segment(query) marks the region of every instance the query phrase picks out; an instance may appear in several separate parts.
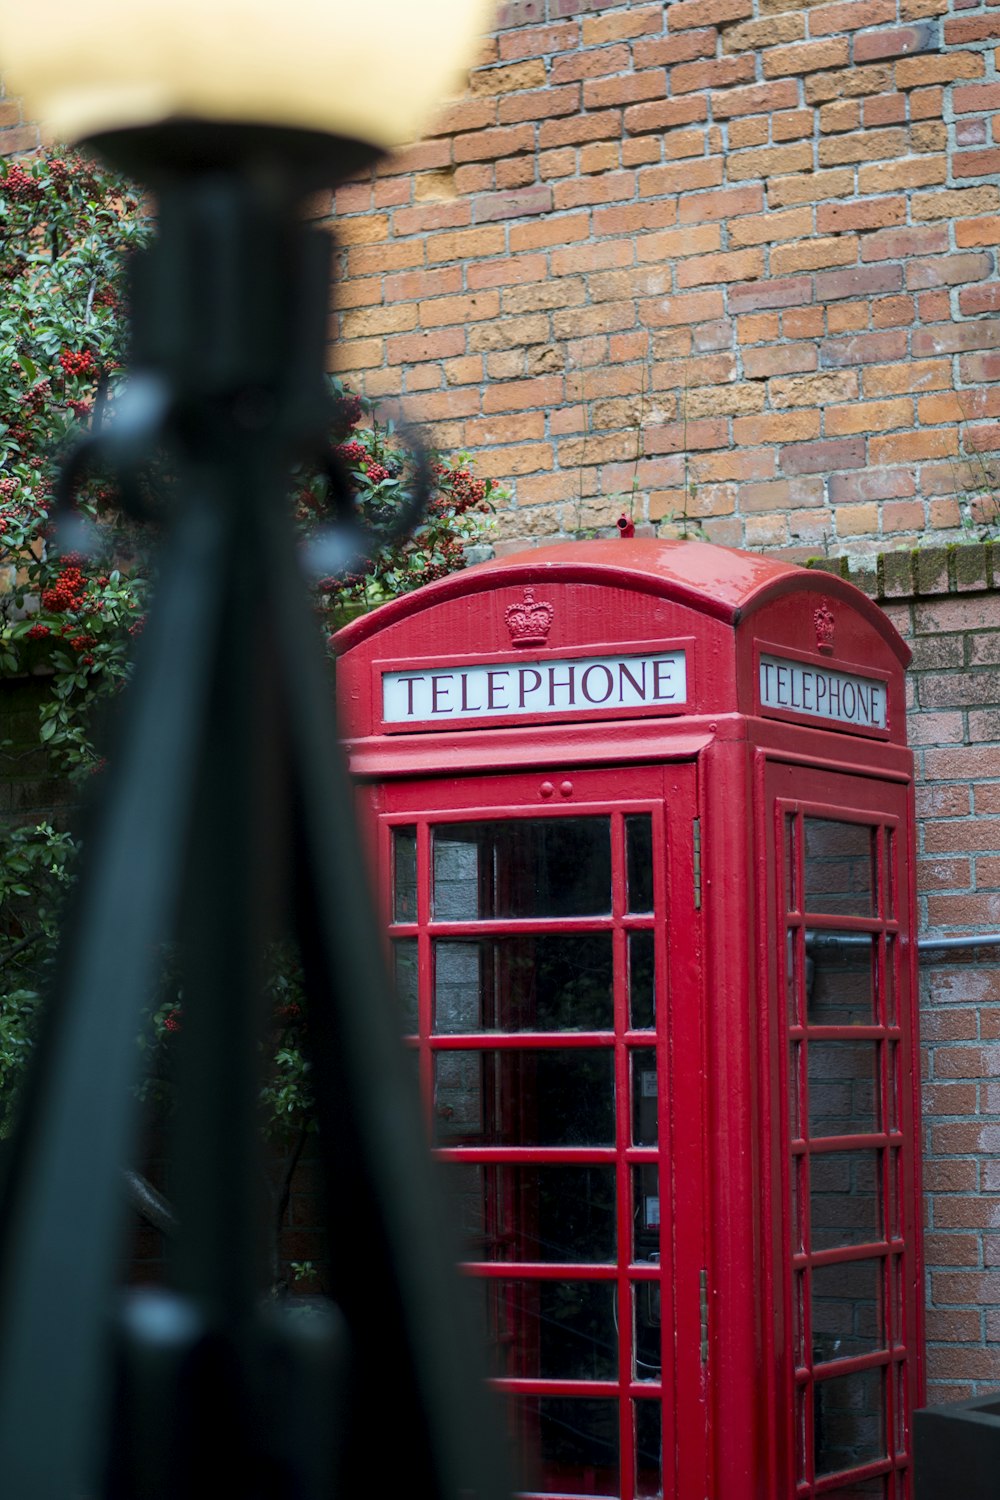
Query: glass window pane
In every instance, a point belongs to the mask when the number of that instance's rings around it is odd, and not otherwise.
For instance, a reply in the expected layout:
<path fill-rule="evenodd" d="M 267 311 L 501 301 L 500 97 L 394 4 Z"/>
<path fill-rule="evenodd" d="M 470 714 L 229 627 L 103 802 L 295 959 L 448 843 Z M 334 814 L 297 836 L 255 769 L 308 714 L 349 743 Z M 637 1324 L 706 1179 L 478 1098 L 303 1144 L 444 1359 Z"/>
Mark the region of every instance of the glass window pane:
<path fill-rule="evenodd" d="M 632 1029 L 654 1029 L 656 1017 L 655 988 L 655 938 L 653 932 L 640 931 L 630 933 L 628 938 L 629 970 L 629 1024 Z"/>
<path fill-rule="evenodd" d="M 655 1500 L 663 1494 L 662 1433 L 662 1411 L 660 1402 L 651 1400 L 634 1402 L 636 1457 L 636 1495 L 642 1500 Z"/>
<path fill-rule="evenodd" d="M 850 1481 L 833 1489 L 823 1490 L 823 1500 L 885 1500 L 887 1493 L 886 1487 L 892 1480 L 891 1474 L 857 1481 Z"/>
<path fill-rule="evenodd" d="M 625 822 L 627 881 L 627 911 L 631 913 L 645 913 L 654 911 L 653 888 L 653 861 L 652 818 L 650 814 L 626 816 Z"/>
<path fill-rule="evenodd" d="M 653 1048 L 633 1049 L 631 1056 L 632 1080 L 632 1139 L 634 1145 L 656 1145 L 658 1140 L 658 1103 L 656 1055 Z"/>
<path fill-rule="evenodd" d="M 434 1059 L 434 1134 L 439 1145 L 613 1146 L 615 1137 L 615 1116 L 612 1049 L 589 1048 L 558 1049 L 452 1050 L 436 1052 Z"/>
<path fill-rule="evenodd" d="M 801 1069 L 803 1048 L 800 1042 L 795 1041 L 791 1044 L 789 1052 L 789 1129 L 791 1140 L 798 1140 L 802 1133 L 802 1123 L 801 1090 L 802 1086 Z"/>
<path fill-rule="evenodd" d="M 876 913 L 873 875 L 875 845 L 873 829 L 869 826 L 824 818 L 805 817 L 803 821 L 804 837 L 805 909 L 815 913 L 869 917 Z"/>
<path fill-rule="evenodd" d="M 790 1235 L 793 1254 L 801 1253 L 804 1248 L 804 1230 L 803 1217 L 804 1177 L 806 1158 L 798 1155 L 792 1157 L 789 1176 L 790 1190 Z"/>
<path fill-rule="evenodd" d="M 416 827 L 394 827 L 392 836 L 393 900 L 393 922 L 413 922 L 417 920 L 417 848 Z"/>
<path fill-rule="evenodd" d="M 453 1183 L 469 1259 L 492 1262 L 611 1263 L 617 1258 L 615 1166 L 583 1166 L 446 1163 L 446 1170 Z"/>
<path fill-rule="evenodd" d="M 786 911 L 794 912 L 799 911 L 795 828 L 796 830 L 796 814 L 786 814 L 784 818 L 784 851 Z"/>
<path fill-rule="evenodd" d="M 612 933 L 596 933 L 539 935 L 526 934 L 466 940 L 439 940 L 434 944 L 435 964 L 434 997 L 434 1030 L 440 1034 L 495 1030 L 499 1032 L 581 1030 L 614 1031 Z"/>
<path fill-rule="evenodd" d="M 586 1380 L 611 1380 L 617 1377 L 618 1339 L 615 1305 L 616 1284 L 612 1281 L 484 1280 L 478 1281 L 486 1306 L 488 1331 L 496 1353 L 498 1375 L 503 1378 Z"/>
<path fill-rule="evenodd" d="M 877 945 L 877 939 L 863 934 L 820 931 L 806 931 L 806 965 L 807 1025 L 816 1026 L 878 1025 L 873 979 Z"/>
<path fill-rule="evenodd" d="M 881 1152 L 875 1149 L 814 1154 L 810 1161 L 811 1188 L 810 1192 L 811 1244 L 813 1251 L 881 1241 L 885 1232 L 881 1188 Z"/>
<path fill-rule="evenodd" d="M 633 1200 L 633 1259 L 638 1262 L 659 1260 L 660 1251 L 660 1210 L 659 1169 L 657 1163 L 646 1163 L 632 1168 Z"/>
<path fill-rule="evenodd" d="M 800 1271 L 793 1274 L 792 1301 L 792 1331 L 793 1339 L 792 1346 L 794 1363 L 798 1366 L 805 1365 L 805 1302 L 806 1272 Z"/>
<path fill-rule="evenodd" d="M 802 942 L 802 929 L 792 927 L 786 931 L 785 948 L 785 966 L 786 998 L 789 1026 L 800 1026 L 806 1023 L 801 1002 L 801 993 L 799 959 Z M 807 988 L 809 985 L 812 972 L 811 962 L 807 958 L 805 970 Z"/>
<path fill-rule="evenodd" d="M 870 1353 L 887 1346 L 883 1299 L 883 1260 L 873 1258 L 812 1268 L 812 1308 L 813 1358 L 818 1363 Z"/>
<path fill-rule="evenodd" d="M 415 1034 L 418 1029 L 418 944 L 416 938 L 397 939 L 392 945 L 395 991 L 400 1010 L 404 1034 Z"/>
<path fill-rule="evenodd" d="M 880 1127 L 879 1092 L 879 1043 L 871 1041 L 810 1039 L 808 1043 L 809 1130 L 812 1137 L 876 1132 Z"/>
<path fill-rule="evenodd" d="M 861 1466 L 885 1456 L 883 1405 L 883 1370 L 877 1367 L 817 1382 L 814 1390 L 815 1466 L 817 1477 Z"/>
<path fill-rule="evenodd" d="M 562 917 L 611 914 L 610 821 L 605 817 L 581 818 L 515 819 L 477 823 L 439 825 L 433 829 L 433 916 L 438 921 L 488 920 L 501 918 Z"/>
<path fill-rule="evenodd" d="M 661 1377 L 661 1288 L 658 1280 L 633 1283 L 632 1290 L 634 1341 L 633 1354 L 634 1378 L 639 1381 L 658 1381 Z"/>
<path fill-rule="evenodd" d="M 525 1397 L 516 1402 L 518 1413 L 517 1428 L 522 1459 L 523 1489 L 564 1495 L 615 1496 L 619 1494 L 619 1440 L 618 1403 L 610 1399 L 559 1397 Z"/>

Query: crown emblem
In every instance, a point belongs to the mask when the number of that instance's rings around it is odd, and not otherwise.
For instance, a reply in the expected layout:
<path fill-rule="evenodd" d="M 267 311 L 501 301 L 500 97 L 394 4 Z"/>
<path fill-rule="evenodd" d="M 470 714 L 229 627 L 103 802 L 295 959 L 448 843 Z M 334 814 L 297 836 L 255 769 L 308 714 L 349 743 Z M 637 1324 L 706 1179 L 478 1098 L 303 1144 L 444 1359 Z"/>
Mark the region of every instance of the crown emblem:
<path fill-rule="evenodd" d="M 535 600 L 533 587 L 524 588 L 523 599 L 508 606 L 505 611 L 505 619 L 511 638 L 512 645 L 517 649 L 545 645 L 554 615 L 554 608 L 550 603 Z"/>
<path fill-rule="evenodd" d="M 815 625 L 817 649 L 824 654 L 832 654 L 834 649 L 834 634 L 835 622 L 833 613 L 829 606 L 828 601 L 824 599 L 814 613 L 813 619 Z"/>

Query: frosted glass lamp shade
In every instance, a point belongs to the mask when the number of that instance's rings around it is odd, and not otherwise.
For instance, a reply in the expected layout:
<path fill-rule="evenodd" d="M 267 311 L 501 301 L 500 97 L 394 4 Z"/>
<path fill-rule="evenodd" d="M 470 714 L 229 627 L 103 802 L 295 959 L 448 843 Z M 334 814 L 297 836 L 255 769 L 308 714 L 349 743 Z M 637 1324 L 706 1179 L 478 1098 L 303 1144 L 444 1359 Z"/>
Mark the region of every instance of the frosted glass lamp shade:
<path fill-rule="evenodd" d="M 287 127 L 327 133 L 387 149 L 417 137 L 434 105 L 461 82 L 461 68 L 471 60 L 476 40 L 489 26 L 494 0 L 0 0 L 0 67 L 10 90 L 23 95 L 31 112 L 59 139 L 73 141 L 99 134 L 180 119 Z"/>

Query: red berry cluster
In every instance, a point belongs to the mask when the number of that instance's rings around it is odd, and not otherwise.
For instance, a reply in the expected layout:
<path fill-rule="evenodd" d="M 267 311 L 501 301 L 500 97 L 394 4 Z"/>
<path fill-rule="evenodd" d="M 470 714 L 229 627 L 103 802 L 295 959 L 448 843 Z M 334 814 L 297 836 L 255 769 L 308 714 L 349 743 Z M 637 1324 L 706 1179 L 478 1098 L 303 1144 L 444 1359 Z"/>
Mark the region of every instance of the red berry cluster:
<path fill-rule="evenodd" d="M 30 640 L 36 640 L 45 638 L 51 634 L 50 626 L 38 624 L 33 626 L 28 630 L 26 638 Z"/>
<path fill-rule="evenodd" d="M 92 374 L 95 370 L 95 362 L 92 353 L 88 350 L 77 351 L 63 350 L 59 357 L 59 364 L 67 376 L 80 377 Z"/>
<path fill-rule="evenodd" d="M 179 1007 L 169 1011 L 164 1019 L 164 1028 L 170 1032 L 178 1032 L 181 1028 L 181 1013 Z"/>
<path fill-rule="evenodd" d="M 92 635 L 84 633 L 79 633 L 68 637 L 68 643 L 75 650 L 83 652 L 96 644 L 96 638 Z"/>
<path fill-rule="evenodd" d="M 15 202 L 38 201 L 43 195 L 42 183 L 26 172 L 19 163 L 15 162 L 8 167 L 5 177 L 0 180 L 0 189 Z"/>
<path fill-rule="evenodd" d="M 79 420 L 83 420 L 90 415 L 92 408 L 92 403 L 85 400 L 69 400 L 68 404 L 74 415 Z"/>
<path fill-rule="evenodd" d="M 359 441 L 352 441 L 337 447 L 335 451 L 338 457 L 345 463 L 351 466 L 359 466 L 367 457 L 367 451 Z"/>
<path fill-rule="evenodd" d="M 63 567 L 56 582 L 51 588 L 43 590 L 41 600 L 43 607 L 52 613 L 76 612 L 82 607 L 87 584 L 81 569 L 73 564 Z"/>
<path fill-rule="evenodd" d="M 362 411 L 362 401 L 356 394 L 338 399 L 335 404 L 334 415 L 334 423 L 335 427 L 346 430 L 354 427 L 361 417 Z"/>
<path fill-rule="evenodd" d="M 390 477 L 390 470 L 383 465 L 374 461 L 370 461 L 362 465 L 362 466 L 370 482 L 374 485 Z"/>
<path fill-rule="evenodd" d="M 474 477 L 467 469 L 459 469 L 452 473 L 450 486 L 455 514 L 462 514 L 474 506 L 483 505 L 487 491 L 486 480 Z"/>

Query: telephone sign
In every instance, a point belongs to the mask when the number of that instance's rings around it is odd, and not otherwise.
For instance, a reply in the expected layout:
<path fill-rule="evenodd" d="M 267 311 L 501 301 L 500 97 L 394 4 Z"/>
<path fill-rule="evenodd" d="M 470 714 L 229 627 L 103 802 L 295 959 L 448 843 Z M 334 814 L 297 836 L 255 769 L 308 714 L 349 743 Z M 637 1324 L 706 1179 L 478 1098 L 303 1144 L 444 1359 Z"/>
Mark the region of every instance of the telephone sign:
<path fill-rule="evenodd" d="M 462 665 L 431 665 L 424 671 L 409 670 L 385 672 L 382 677 L 383 717 L 386 723 L 439 722 L 458 719 L 487 719 L 512 714 L 539 716 L 588 711 L 589 707 L 623 711 L 634 707 L 683 705 L 686 691 L 686 663 L 684 651 L 658 652 L 641 655 L 588 657 Z"/>
<path fill-rule="evenodd" d="M 923 1397 L 912 757 L 905 746 L 904 644 L 883 614 L 850 584 L 785 563 L 698 543 L 633 540 L 563 544 L 480 565 L 388 604 L 338 635 L 339 717 L 371 840 L 404 1037 L 419 1069 L 433 1146 L 453 1184 L 465 1235 L 466 1268 L 481 1302 L 529 1496 L 736 1500 L 912 1499 L 910 1413 Z"/>

